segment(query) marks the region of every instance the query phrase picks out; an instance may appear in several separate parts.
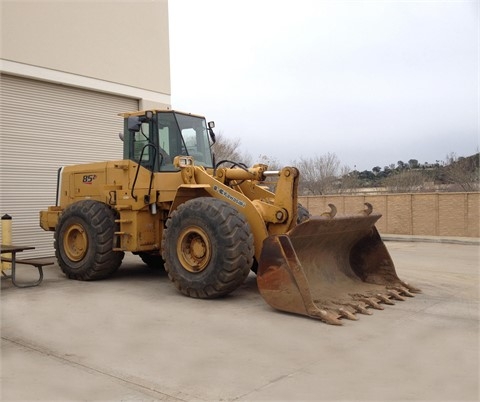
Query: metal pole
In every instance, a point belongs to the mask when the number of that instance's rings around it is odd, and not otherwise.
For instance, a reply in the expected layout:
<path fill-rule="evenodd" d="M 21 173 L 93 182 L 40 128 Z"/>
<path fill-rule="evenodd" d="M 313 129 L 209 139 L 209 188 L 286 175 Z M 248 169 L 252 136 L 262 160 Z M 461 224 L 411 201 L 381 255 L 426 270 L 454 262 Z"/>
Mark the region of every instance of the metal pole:
<path fill-rule="evenodd" d="M 1 217 L 2 244 L 11 245 L 12 243 L 12 217 L 6 214 Z M 11 263 L 2 261 L 1 264 L 1 271 L 11 269 Z M 6 258 L 10 258 L 13 256 L 9 253 L 4 255 Z"/>

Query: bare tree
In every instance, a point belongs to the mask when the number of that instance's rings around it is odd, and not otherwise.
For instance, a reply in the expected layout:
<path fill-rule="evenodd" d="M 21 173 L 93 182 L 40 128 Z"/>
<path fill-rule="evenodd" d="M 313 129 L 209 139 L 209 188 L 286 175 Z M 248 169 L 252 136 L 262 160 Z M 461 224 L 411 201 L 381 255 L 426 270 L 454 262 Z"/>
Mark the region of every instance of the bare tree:
<path fill-rule="evenodd" d="M 324 155 L 307 158 L 302 157 L 297 161 L 292 162 L 300 170 L 300 181 L 299 185 L 301 193 L 316 195 L 326 194 L 333 191 L 339 182 L 340 162 L 337 156 L 333 153 L 328 153 Z"/>
<path fill-rule="evenodd" d="M 347 166 L 343 166 L 340 171 L 341 181 L 338 190 L 339 193 L 352 192 L 362 186 L 362 181 L 359 176 L 359 171 L 353 171 Z"/>
<path fill-rule="evenodd" d="M 480 188 L 480 153 L 478 153 L 469 157 L 458 157 L 455 153 L 447 154 L 446 165 L 443 172 L 444 181 L 458 187 L 453 189 L 455 190 L 460 189 L 467 192 L 474 191 L 478 191 Z"/>
<path fill-rule="evenodd" d="M 404 192 L 413 192 L 421 190 L 423 186 L 426 179 L 425 175 L 421 172 L 416 170 L 403 170 L 399 172 L 389 176 L 383 180 L 383 185 L 391 192 L 401 193 Z"/>
<path fill-rule="evenodd" d="M 250 156 L 245 155 L 240 152 L 240 148 L 241 140 L 238 138 L 228 138 L 221 133 L 216 133 L 216 143 L 211 147 L 215 155 L 215 159 L 217 163 L 223 160 L 227 160 L 232 161 L 238 163 L 242 163 L 248 166 L 251 162 Z"/>
<path fill-rule="evenodd" d="M 275 157 L 271 157 L 266 155 L 259 155 L 259 156 L 255 162 L 256 163 L 262 163 L 266 165 L 267 165 L 269 170 L 279 170 L 283 167 L 280 163 Z"/>

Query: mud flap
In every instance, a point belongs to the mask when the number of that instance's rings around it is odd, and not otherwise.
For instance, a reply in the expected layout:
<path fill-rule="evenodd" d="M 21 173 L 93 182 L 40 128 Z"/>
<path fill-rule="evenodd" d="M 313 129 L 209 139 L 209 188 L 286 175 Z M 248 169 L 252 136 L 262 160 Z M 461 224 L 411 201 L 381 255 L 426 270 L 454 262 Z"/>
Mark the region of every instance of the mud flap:
<path fill-rule="evenodd" d="M 397 276 L 393 262 L 375 226 L 375 222 L 380 218 L 381 214 L 372 214 L 372 206 L 366 203 L 367 209 L 358 215 L 335 216 L 335 212 L 324 216 L 315 217 L 297 226 L 286 234 L 269 236 L 264 242 L 258 269 L 257 282 L 260 293 L 267 303 L 279 310 L 305 315 L 319 319 L 329 324 L 342 325 L 342 318 L 357 320 L 356 313 L 371 314 L 370 308 L 383 309 L 382 304 L 394 304 L 394 300 L 405 300 L 405 296 L 412 297 L 418 289 L 400 280 Z"/>

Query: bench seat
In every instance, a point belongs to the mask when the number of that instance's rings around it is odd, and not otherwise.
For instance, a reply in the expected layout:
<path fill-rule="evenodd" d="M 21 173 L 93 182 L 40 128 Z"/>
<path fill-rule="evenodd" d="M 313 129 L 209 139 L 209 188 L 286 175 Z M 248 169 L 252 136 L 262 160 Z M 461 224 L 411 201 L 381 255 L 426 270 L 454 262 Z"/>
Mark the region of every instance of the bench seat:
<path fill-rule="evenodd" d="M 2 274 L 6 277 L 10 277 L 14 285 L 18 287 L 30 287 L 39 285 L 43 279 L 43 266 L 53 265 L 56 261 L 55 257 L 42 257 L 38 258 L 15 258 L 15 266 L 18 264 L 30 265 L 36 267 L 39 273 L 39 279 L 34 282 L 25 284 L 21 284 L 16 281 L 15 274 L 14 270 L 12 268 L 12 275 L 5 275 L 2 270 Z M 12 262 L 11 258 L 4 257 L 0 257 L 2 262 Z"/>
<path fill-rule="evenodd" d="M 55 262 L 55 257 L 42 257 L 40 258 L 32 258 L 22 259 L 16 258 L 16 260 L 15 260 L 17 264 L 23 264 L 30 265 L 38 267 L 38 266 L 42 266 L 53 265 Z M 12 262 L 12 258 L 7 258 L 1 257 L 1 261 L 8 262 Z"/>

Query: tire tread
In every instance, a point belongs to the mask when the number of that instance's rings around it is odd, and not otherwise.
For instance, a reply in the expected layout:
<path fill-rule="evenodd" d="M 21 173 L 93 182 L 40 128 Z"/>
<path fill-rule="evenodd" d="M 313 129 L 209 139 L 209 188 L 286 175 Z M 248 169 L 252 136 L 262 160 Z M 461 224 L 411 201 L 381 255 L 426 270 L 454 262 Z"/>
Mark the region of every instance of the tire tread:
<path fill-rule="evenodd" d="M 202 197 L 188 201 L 180 206 L 167 221 L 166 228 L 162 242 L 162 254 L 166 257 L 165 268 L 169 277 L 179 291 L 188 296 L 196 298 L 212 298 L 222 296 L 231 292 L 241 285 L 250 271 L 254 256 L 253 236 L 245 217 L 232 206 L 223 201 L 207 197 Z M 178 268 L 169 259 L 169 242 L 175 242 L 175 238 L 170 239 L 170 232 L 189 210 L 192 215 L 204 217 L 207 221 L 215 223 L 218 238 L 222 240 L 222 260 L 221 267 L 214 267 L 216 273 L 214 279 L 206 283 L 195 282 L 195 273 L 190 280 L 185 280 L 184 276 L 178 274 Z"/>

